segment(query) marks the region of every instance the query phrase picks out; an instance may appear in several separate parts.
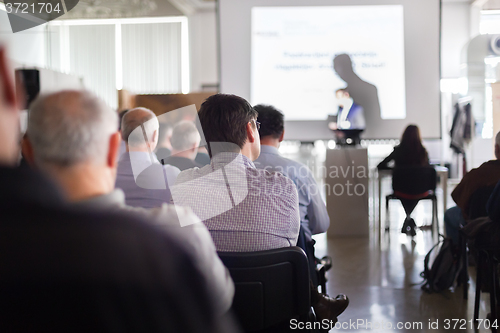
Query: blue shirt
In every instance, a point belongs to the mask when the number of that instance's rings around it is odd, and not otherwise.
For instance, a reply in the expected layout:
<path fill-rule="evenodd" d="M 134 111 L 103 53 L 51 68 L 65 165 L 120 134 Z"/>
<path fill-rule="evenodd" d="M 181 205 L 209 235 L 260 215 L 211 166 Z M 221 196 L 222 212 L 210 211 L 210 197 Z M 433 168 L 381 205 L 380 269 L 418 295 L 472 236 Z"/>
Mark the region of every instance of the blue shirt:
<path fill-rule="evenodd" d="M 278 171 L 292 180 L 297 187 L 299 198 L 300 221 L 305 233 L 307 241 L 311 239 L 311 235 L 321 233 L 326 231 L 330 224 L 330 219 L 327 211 L 326 206 L 321 197 L 319 188 L 308 167 L 300 163 L 281 156 L 278 149 L 274 147 L 266 145 L 261 145 L 261 153 L 258 159 L 254 161 L 255 166 L 260 169 L 264 169 L 270 171 Z"/>
<path fill-rule="evenodd" d="M 115 187 L 121 189 L 125 194 L 127 206 L 150 208 L 159 207 L 164 203 L 170 203 L 171 199 L 171 195 L 170 188 L 174 183 L 177 176 L 180 172 L 178 168 L 168 165 L 162 166 L 154 154 L 151 155 L 145 152 L 133 152 L 129 153 L 125 153 L 121 155 L 118 163 L 117 177 Z"/>

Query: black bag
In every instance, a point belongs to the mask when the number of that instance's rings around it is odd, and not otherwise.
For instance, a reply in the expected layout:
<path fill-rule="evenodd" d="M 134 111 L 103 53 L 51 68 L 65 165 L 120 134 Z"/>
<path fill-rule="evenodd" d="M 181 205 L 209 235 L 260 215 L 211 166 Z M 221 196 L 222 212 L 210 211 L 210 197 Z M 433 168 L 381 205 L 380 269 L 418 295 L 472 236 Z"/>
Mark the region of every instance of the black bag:
<path fill-rule="evenodd" d="M 424 258 L 424 271 L 420 274 L 425 280 L 421 288 L 429 293 L 436 292 L 442 292 L 452 287 L 458 276 L 462 268 L 462 261 L 460 260 L 459 251 L 455 250 L 451 238 L 445 238 L 444 236 L 440 235 L 443 239 L 433 246 Z M 429 262 L 432 252 L 441 245 L 430 269 L 429 268 Z"/>

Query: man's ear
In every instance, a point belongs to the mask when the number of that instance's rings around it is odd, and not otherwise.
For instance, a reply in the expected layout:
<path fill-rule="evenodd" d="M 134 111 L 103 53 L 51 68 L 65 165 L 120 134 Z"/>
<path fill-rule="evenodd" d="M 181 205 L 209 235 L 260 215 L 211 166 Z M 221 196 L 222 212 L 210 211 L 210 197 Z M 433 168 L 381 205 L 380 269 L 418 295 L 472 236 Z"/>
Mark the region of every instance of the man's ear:
<path fill-rule="evenodd" d="M 285 132 L 283 129 L 283 131 L 279 138 L 279 142 L 282 142 L 284 138 L 284 134 Z"/>
<path fill-rule="evenodd" d="M 121 141 L 121 136 L 120 132 L 116 132 L 110 136 L 109 143 L 109 147 L 107 159 L 107 166 L 111 168 L 115 168 L 117 167 L 120 147 Z"/>
<path fill-rule="evenodd" d="M 248 122 L 246 126 L 247 136 L 249 142 L 251 143 L 255 142 L 256 138 L 256 137 L 255 133 L 259 133 L 256 130 L 256 128 L 254 132 L 254 127 L 252 123 L 253 122 Z"/>
<path fill-rule="evenodd" d="M 4 103 L 11 107 L 17 111 L 18 110 L 18 106 L 13 78 L 12 77 L 12 72 L 9 70 L 7 57 L 5 48 L 0 46 L 0 89 L 1 89 L 0 93 Z"/>
<path fill-rule="evenodd" d="M 33 148 L 31 143 L 27 134 L 25 134 L 22 139 L 21 144 L 21 149 L 23 157 L 31 167 L 36 167 L 35 162 Z"/>
<path fill-rule="evenodd" d="M 159 130 L 158 129 L 154 131 L 151 140 L 152 138 L 152 142 L 156 142 L 157 144 Z"/>

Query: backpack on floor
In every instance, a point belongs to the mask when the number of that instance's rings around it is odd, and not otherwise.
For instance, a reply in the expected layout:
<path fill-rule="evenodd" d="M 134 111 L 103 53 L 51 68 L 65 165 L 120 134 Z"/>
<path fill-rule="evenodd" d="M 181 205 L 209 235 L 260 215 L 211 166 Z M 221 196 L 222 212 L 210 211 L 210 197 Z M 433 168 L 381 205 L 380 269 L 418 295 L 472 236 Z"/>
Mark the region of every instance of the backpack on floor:
<path fill-rule="evenodd" d="M 446 290 L 453 286 L 454 283 L 457 279 L 462 267 L 462 261 L 460 260 L 459 251 L 455 250 L 451 238 L 445 238 L 444 236 L 440 235 L 443 239 L 433 246 L 430 251 L 426 255 L 424 261 L 424 271 L 420 274 L 424 279 L 424 284 L 422 285 L 422 289 L 430 293 L 435 292 L 441 292 Z M 439 250 L 430 268 L 429 267 L 429 262 L 432 254 L 439 246 Z"/>

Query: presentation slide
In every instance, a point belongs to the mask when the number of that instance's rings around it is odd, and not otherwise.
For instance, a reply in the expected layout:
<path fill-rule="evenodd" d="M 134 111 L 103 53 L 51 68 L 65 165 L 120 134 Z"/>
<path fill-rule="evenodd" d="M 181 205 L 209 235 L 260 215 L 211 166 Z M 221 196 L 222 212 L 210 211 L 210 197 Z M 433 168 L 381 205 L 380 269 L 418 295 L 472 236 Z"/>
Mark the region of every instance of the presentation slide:
<path fill-rule="evenodd" d="M 242 96 L 253 105 L 261 103 L 274 105 L 285 113 L 285 139 L 306 142 L 331 139 L 336 135 L 332 130 L 362 130 L 361 139 L 371 140 L 384 139 L 399 139 L 408 124 L 417 124 L 424 139 L 436 139 L 442 136 L 440 89 L 440 34 L 441 0 L 218 0 L 220 92 Z"/>
<path fill-rule="evenodd" d="M 253 105 L 261 103 L 272 104 L 284 112 L 287 120 L 325 120 L 330 115 L 336 115 L 339 108 L 339 100 L 335 93 L 337 89 L 346 88 L 355 103 L 363 107 L 367 124 L 385 120 L 406 118 L 405 56 L 404 41 L 404 12 L 403 5 L 379 5 L 375 6 L 326 6 L 252 7 L 251 12 L 251 69 L 250 98 Z"/>

